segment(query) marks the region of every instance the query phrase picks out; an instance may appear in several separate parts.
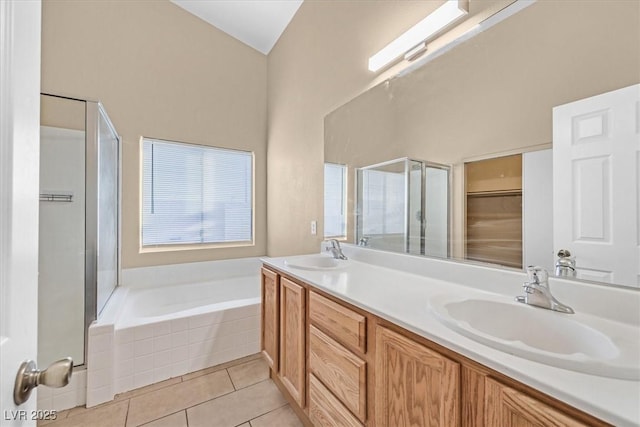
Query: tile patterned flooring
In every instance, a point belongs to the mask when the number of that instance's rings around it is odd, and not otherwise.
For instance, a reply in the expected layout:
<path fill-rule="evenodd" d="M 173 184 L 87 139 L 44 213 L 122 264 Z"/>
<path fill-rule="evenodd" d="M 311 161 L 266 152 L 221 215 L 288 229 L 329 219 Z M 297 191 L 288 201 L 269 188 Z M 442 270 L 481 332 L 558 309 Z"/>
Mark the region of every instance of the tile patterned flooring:
<path fill-rule="evenodd" d="M 56 427 L 133 427 L 137 426 L 156 427 L 301 427 L 302 424 L 278 389 L 269 377 L 269 370 L 261 356 L 257 354 L 234 361 L 134 390 L 119 395 L 112 401 L 89 409 L 80 407 L 61 412 L 55 421 L 39 422 L 37 426 Z"/>

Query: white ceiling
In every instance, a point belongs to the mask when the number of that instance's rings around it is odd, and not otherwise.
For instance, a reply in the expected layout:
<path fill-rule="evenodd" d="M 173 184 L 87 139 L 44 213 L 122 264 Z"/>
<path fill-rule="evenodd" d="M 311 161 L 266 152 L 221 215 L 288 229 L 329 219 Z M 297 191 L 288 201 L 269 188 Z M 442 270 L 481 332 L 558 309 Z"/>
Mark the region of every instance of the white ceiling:
<path fill-rule="evenodd" d="M 304 0 L 170 0 L 175 4 L 246 44 L 263 53 L 268 54 Z"/>

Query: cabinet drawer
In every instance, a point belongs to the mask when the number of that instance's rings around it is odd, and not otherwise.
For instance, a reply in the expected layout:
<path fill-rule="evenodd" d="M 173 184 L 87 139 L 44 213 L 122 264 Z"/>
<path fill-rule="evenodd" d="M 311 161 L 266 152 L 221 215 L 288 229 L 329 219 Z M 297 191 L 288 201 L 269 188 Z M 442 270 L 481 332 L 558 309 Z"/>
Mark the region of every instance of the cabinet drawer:
<path fill-rule="evenodd" d="M 343 344 L 349 347 L 364 353 L 366 352 L 366 318 L 359 314 L 312 291 L 309 294 L 309 315 L 311 322 L 319 326 L 332 334 Z"/>
<path fill-rule="evenodd" d="M 366 419 L 366 363 L 336 341 L 311 325 L 309 340 L 309 369 L 338 399 L 362 421 Z"/>
<path fill-rule="evenodd" d="M 362 425 L 332 394 L 313 374 L 309 374 L 309 417 L 314 426 L 319 427 L 333 427 L 337 426 L 346 427 L 362 427 Z"/>

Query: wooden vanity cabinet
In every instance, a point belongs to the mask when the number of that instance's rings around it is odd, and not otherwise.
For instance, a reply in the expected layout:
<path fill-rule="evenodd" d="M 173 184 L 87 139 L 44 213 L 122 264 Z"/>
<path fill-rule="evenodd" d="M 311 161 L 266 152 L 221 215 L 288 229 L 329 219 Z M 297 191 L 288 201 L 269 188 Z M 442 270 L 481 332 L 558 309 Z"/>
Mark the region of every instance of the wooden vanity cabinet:
<path fill-rule="evenodd" d="M 331 393 L 330 399 L 318 399 L 318 393 L 310 394 L 310 416 L 315 424 L 319 421 L 318 414 L 340 414 L 340 419 L 352 425 L 352 420 L 357 420 L 357 426 L 367 421 L 367 392 L 366 317 L 350 309 L 321 295 L 313 290 L 309 290 L 309 345 L 308 356 L 309 387 L 313 386 L 312 381 L 317 383 L 315 390 L 326 390 Z M 312 413 L 311 408 L 319 408 Z"/>
<path fill-rule="evenodd" d="M 323 384 L 314 374 L 309 374 L 309 417 L 312 424 L 316 427 L 363 427 L 359 421 Z"/>
<path fill-rule="evenodd" d="M 526 394 L 499 382 L 492 378 L 486 378 L 485 383 L 485 427 L 516 427 L 537 426 L 560 427 L 585 427 L 588 425 L 574 419 L 546 404 Z"/>
<path fill-rule="evenodd" d="M 279 368 L 278 364 L 279 346 L 279 332 L 280 312 L 279 308 L 280 300 L 280 288 L 279 275 L 269 269 L 261 268 L 261 322 L 262 326 L 261 335 L 261 347 L 262 353 L 269 366 L 273 371 L 278 372 Z"/>
<path fill-rule="evenodd" d="M 306 426 L 365 427 L 393 427 L 412 426 L 447 427 L 608 426 L 604 422 L 446 348 L 306 284 L 264 267 L 262 273 L 262 351 L 271 368 L 271 375 Z"/>
<path fill-rule="evenodd" d="M 375 418 L 377 426 L 440 426 L 444 427 L 460 425 L 460 365 L 423 345 L 403 335 L 379 325 L 376 329 L 375 372 L 376 391 L 375 400 Z"/>
<path fill-rule="evenodd" d="M 282 276 L 280 282 L 280 369 L 279 374 L 283 384 L 301 408 L 305 408 L 305 386 L 306 380 L 305 363 L 306 351 L 305 330 L 306 326 L 305 315 L 305 303 L 306 299 L 305 288 Z"/>
<path fill-rule="evenodd" d="M 313 291 L 309 291 L 309 319 L 311 323 L 326 331 L 333 336 L 343 345 L 349 348 L 354 352 L 362 354 L 366 353 L 366 317 Z"/>
<path fill-rule="evenodd" d="M 306 288 L 266 268 L 261 269 L 261 293 L 262 297 L 261 312 L 261 347 L 262 353 L 273 373 L 277 375 L 279 380 L 299 407 L 303 409 L 305 404 L 306 362 Z"/>

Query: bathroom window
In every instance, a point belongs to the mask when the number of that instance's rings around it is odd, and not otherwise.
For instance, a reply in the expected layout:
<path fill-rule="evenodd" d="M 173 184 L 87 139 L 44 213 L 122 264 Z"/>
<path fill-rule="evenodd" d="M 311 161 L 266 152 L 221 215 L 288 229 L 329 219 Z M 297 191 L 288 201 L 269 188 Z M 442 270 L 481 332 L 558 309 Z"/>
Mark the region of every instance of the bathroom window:
<path fill-rule="evenodd" d="M 325 163 L 324 168 L 324 236 L 336 238 L 346 237 L 346 176 L 347 166 L 338 164 Z"/>
<path fill-rule="evenodd" d="M 249 152 L 143 138 L 142 205 L 142 247 L 150 247 L 163 245 L 253 243 L 253 153 Z"/>

